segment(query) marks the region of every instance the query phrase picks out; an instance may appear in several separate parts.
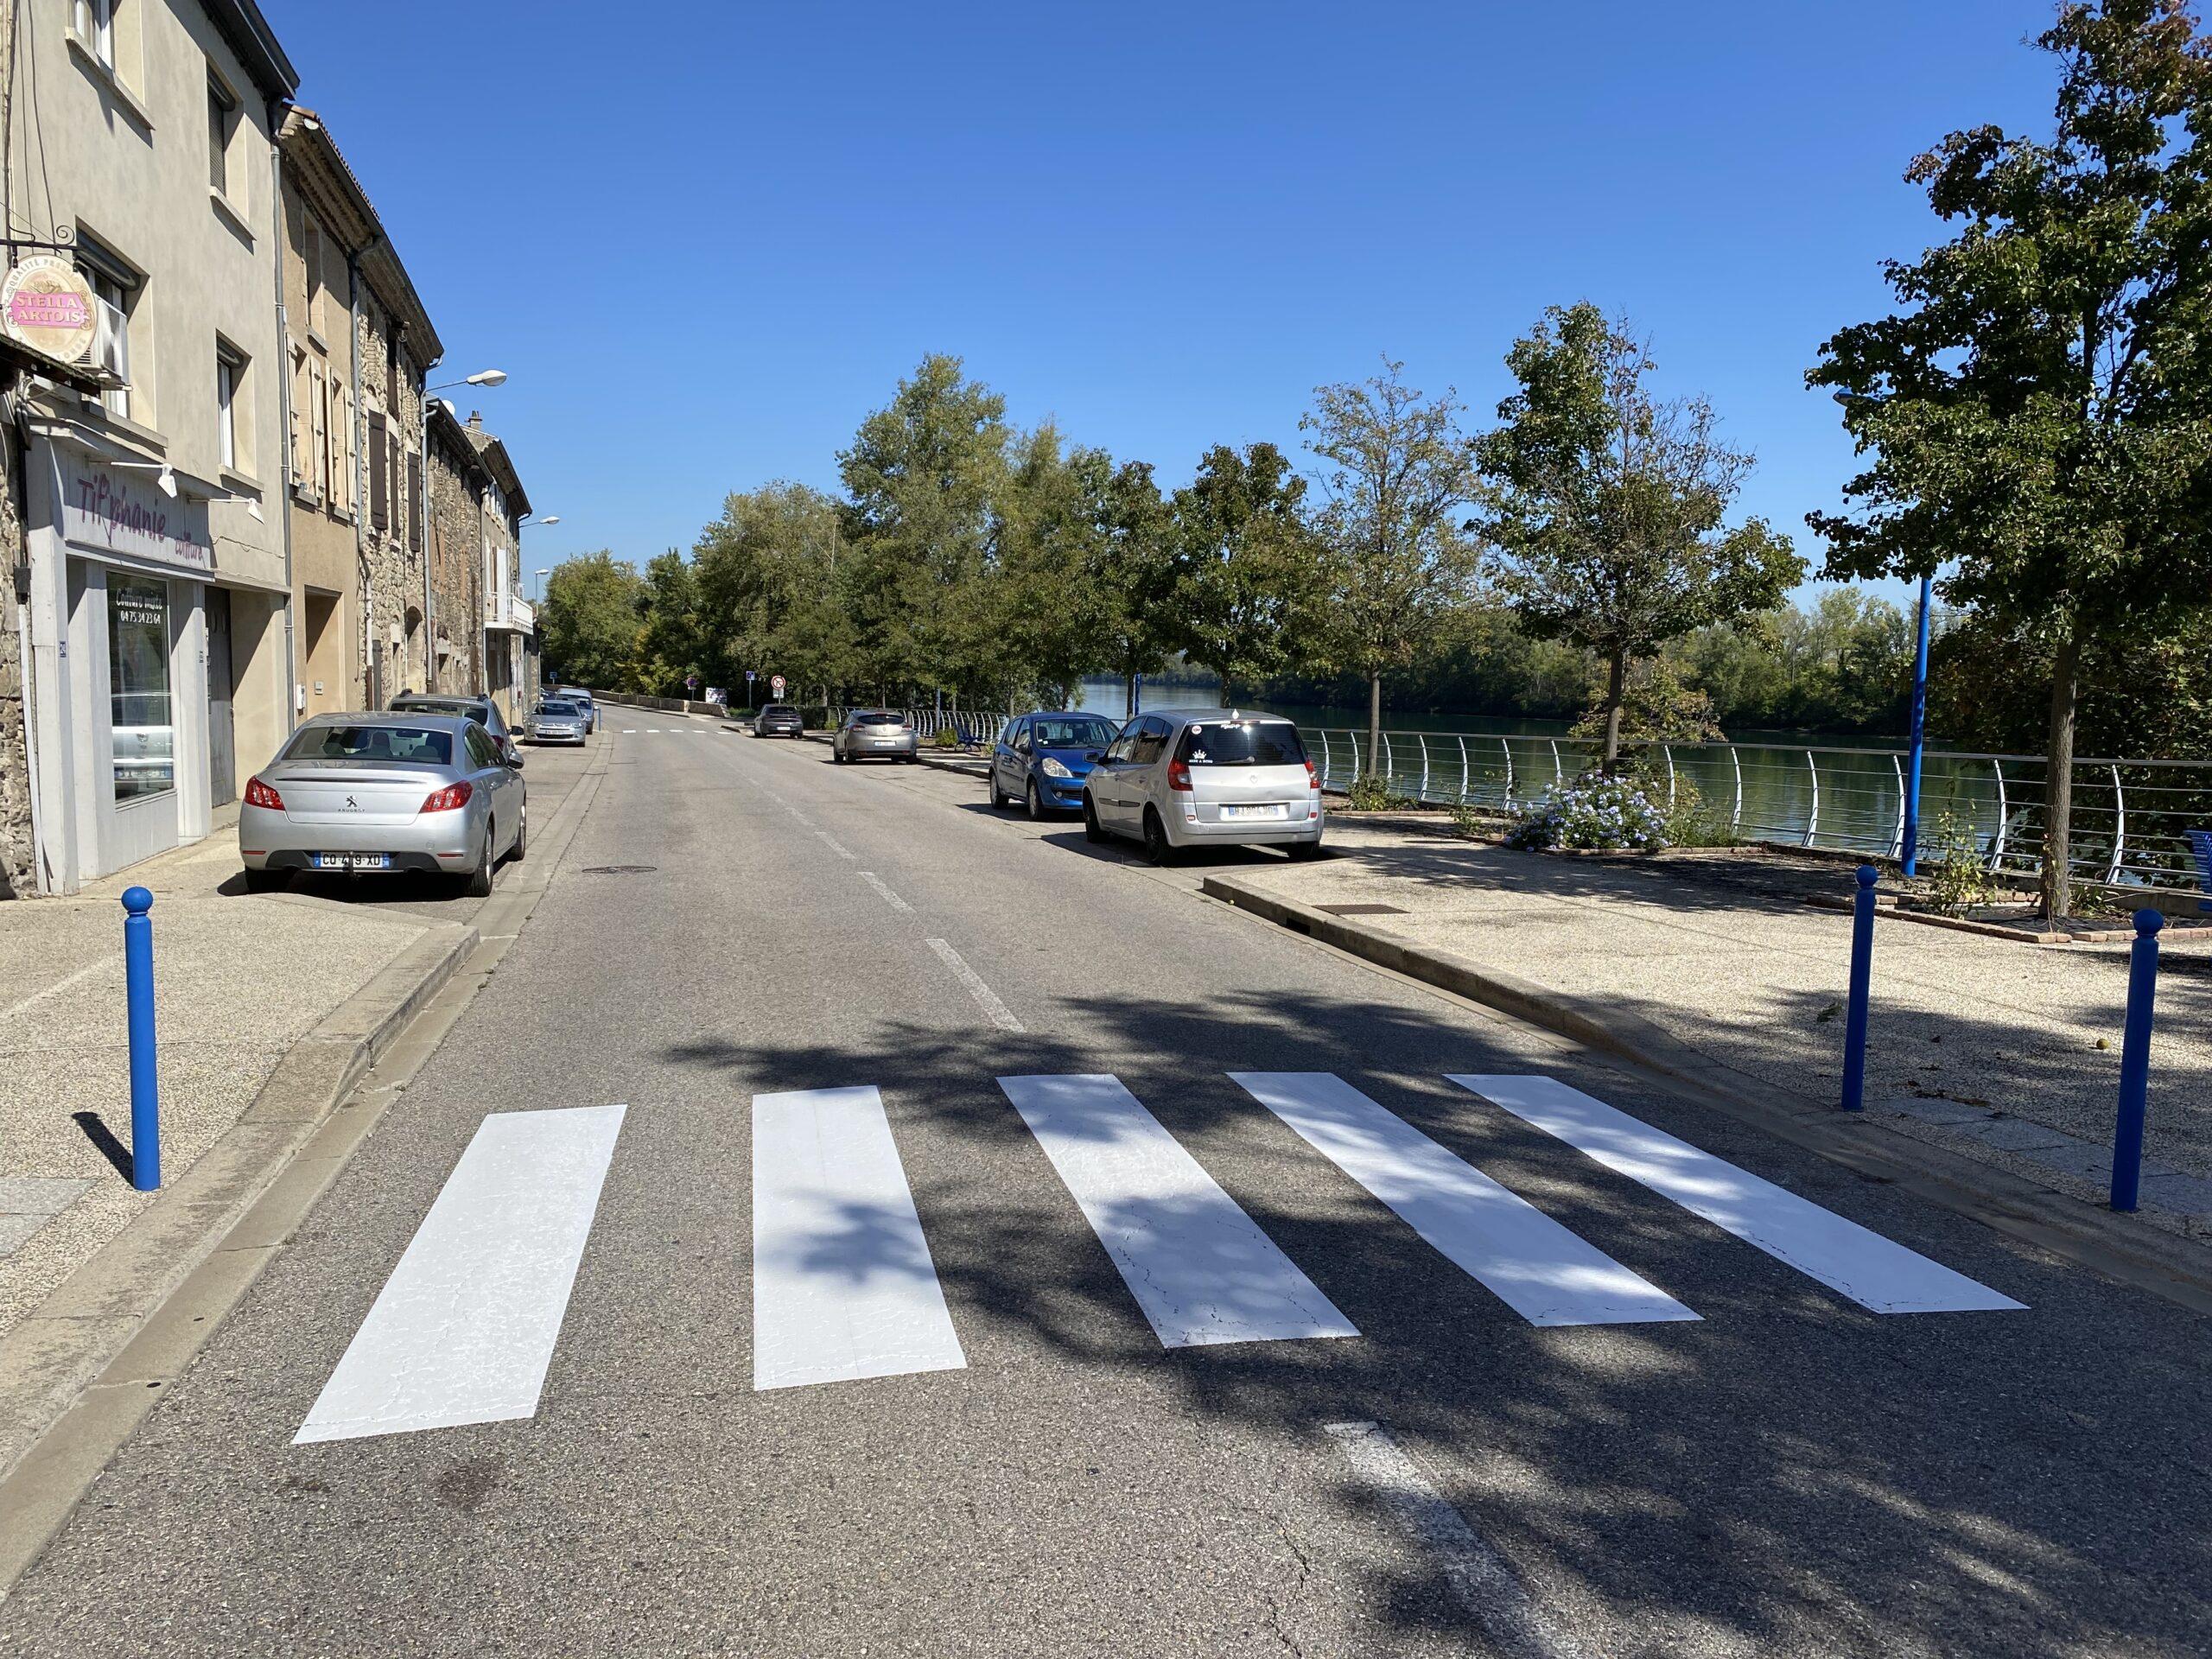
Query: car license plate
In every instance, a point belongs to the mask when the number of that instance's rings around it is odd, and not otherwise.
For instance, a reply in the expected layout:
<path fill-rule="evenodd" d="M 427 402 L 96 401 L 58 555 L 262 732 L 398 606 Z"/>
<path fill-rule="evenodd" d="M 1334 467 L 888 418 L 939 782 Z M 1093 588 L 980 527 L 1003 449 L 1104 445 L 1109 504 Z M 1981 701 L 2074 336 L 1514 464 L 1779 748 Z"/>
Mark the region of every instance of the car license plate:
<path fill-rule="evenodd" d="M 313 855 L 314 868 L 328 870 L 385 870 L 391 868 L 390 854 L 376 853 L 372 854 L 321 854 Z"/>
<path fill-rule="evenodd" d="M 1224 820 L 1280 819 L 1285 817 L 1287 809 L 1280 804 L 1250 805 L 1225 805 L 1220 810 Z"/>

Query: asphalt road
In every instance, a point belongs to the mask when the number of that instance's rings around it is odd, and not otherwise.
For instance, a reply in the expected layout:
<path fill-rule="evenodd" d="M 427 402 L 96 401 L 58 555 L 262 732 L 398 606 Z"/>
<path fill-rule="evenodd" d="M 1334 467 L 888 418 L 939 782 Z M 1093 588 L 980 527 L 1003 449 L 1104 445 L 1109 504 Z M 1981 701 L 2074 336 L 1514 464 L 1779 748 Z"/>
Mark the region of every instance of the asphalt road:
<path fill-rule="evenodd" d="M 553 886 L 498 974 L 295 1239 L 0 1610 L 0 1652 L 54 1654 L 1440 1655 L 2197 1656 L 2212 1647 L 2212 1455 L 2202 1320 L 1798 1152 L 1569 1049 L 1198 898 L 1193 880 L 986 809 L 974 782 L 915 768 L 832 768 L 823 750 L 614 709 L 611 770 Z M 416 1234 L 550 1237 L 568 1198 L 532 1194 L 527 1159 L 464 1154 L 487 1115 L 626 1105 L 594 1206 L 588 1156 L 560 1166 L 590 1223 L 534 1410 L 507 1420 L 294 1444 Z M 1539 1325 L 1484 1287 L 1225 1074 L 1333 1073 L 1700 1318 Z M 2026 1305 L 2020 1310 L 1879 1314 L 1446 1079 L 1448 1073 L 1548 1074 Z M 754 1262 L 754 1096 L 875 1086 L 925 1245 L 889 1201 Z M 798 1348 L 868 1339 L 863 1297 L 911 1314 L 901 1374 L 757 1389 L 754 1314 L 774 1285 L 817 1317 L 779 1327 Z M 416 1285 L 447 1317 L 382 1385 L 434 1393 L 451 1353 L 550 1294 L 546 1272 Z M 1133 1118 L 1029 1122 L 996 1078 L 1110 1073 L 1157 1119 L 1171 1149 L 1132 1175 Z M 1359 1334 L 1163 1346 L 1138 1292 L 1197 1318 L 1337 1315 Z M 823 1145 L 810 1179 L 880 1183 L 881 1163 L 859 1137 Z M 1242 1214 L 1264 1234 L 1228 1268 L 1197 1247 Z M 1166 1242 L 1128 1282 L 1101 1241 Z"/>

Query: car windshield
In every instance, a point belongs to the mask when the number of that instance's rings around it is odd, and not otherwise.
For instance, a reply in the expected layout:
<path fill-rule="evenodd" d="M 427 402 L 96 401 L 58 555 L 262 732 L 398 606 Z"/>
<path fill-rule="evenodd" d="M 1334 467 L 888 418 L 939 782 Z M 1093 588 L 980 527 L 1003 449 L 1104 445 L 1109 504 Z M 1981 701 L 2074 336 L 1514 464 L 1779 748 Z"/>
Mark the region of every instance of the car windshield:
<path fill-rule="evenodd" d="M 392 706 L 395 709 L 404 709 L 458 715 L 476 720 L 489 726 L 490 706 L 465 699 L 433 697 L 423 696 L 406 696 L 394 700 Z"/>
<path fill-rule="evenodd" d="M 1077 715 L 1033 719 L 1032 727 L 1034 744 L 1041 747 L 1102 748 L 1114 740 L 1117 728 L 1110 722 L 1100 717 Z"/>
<path fill-rule="evenodd" d="M 900 714 L 887 712 L 859 713 L 853 716 L 853 723 L 855 727 L 865 726 L 904 726 L 906 718 Z"/>
<path fill-rule="evenodd" d="M 1185 729 L 1177 756 L 1192 766 L 1266 766 L 1301 765 L 1306 758 L 1295 727 L 1285 721 L 1236 721 L 1195 723 Z"/>
<path fill-rule="evenodd" d="M 303 727 L 284 753 L 286 760 L 341 760 L 444 766 L 451 764 L 454 739 L 449 732 L 391 725 L 352 724 Z"/>
<path fill-rule="evenodd" d="M 548 700 L 538 704 L 536 713 L 542 716 L 563 717 L 573 717 L 580 713 L 579 706 L 570 702 L 561 700 Z"/>

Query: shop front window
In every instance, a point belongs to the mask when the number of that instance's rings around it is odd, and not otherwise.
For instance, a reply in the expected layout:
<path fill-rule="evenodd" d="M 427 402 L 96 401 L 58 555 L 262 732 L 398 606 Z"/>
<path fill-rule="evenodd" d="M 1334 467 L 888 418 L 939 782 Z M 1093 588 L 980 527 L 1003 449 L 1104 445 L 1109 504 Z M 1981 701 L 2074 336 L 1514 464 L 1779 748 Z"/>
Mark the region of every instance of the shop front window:
<path fill-rule="evenodd" d="M 108 588 L 113 791 L 118 804 L 170 790 L 175 787 L 174 731 L 171 710 L 168 584 L 160 581 L 118 574 L 110 575 Z"/>

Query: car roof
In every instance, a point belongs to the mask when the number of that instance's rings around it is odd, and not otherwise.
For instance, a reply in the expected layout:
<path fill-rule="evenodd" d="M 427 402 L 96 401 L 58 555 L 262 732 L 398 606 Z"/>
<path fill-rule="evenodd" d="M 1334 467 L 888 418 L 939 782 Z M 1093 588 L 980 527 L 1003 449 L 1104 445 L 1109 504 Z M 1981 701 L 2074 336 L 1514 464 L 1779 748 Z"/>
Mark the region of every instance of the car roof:
<path fill-rule="evenodd" d="M 303 720 L 296 730 L 314 727 L 373 724 L 437 730 L 458 731 L 477 722 L 466 716 L 442 714 L 431 711 L 393 710 L 321 714 Z"/>
<path fill-rule="evenodd" d="M 1179 723 L 1261 721 L 1295 725 L 1288 717 L 1262 710 L 1244 709 L 1153 709 L 1142 712 Z"/>

